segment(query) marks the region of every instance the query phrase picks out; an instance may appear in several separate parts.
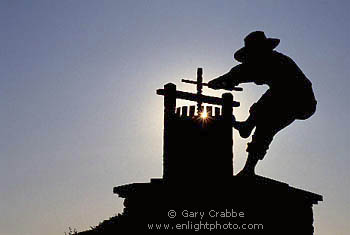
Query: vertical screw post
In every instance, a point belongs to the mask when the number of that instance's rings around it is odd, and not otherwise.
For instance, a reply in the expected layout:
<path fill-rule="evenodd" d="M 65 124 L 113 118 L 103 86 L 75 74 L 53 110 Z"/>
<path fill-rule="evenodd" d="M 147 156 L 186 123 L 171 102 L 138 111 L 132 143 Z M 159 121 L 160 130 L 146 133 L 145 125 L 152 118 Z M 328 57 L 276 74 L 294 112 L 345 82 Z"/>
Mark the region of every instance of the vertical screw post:
<path fill-rule="evenodd" d="M 223 103 L 222 108 L 222 114 L 225 127 L 225 133 L 221 134 L 224 135 L 223 139 L 225 140 L 227 147 L 224 151 L 225 161 L 227 161 L 226 166 L 227 167 L 224 171 L 224 174 L 229 177 L 233 175 L 233 132 L 232 128 L 233 114 L 233 110 L 232 106 L 233 100 L 233 95 L 230 93 L 224 93 L 222 96 Z"/>
<path fill-rule="evenodd" d="M 163 147 L 163 179 L 168 180 L 170 176 L 172 173 L 171 165 L 171 161 L 170 157 L 174 147 L 174 138 L 172 133 L 173 125 L 173 120 L 175 115 L 176 103 L 176 85 L 172 84 L 173 83 L 169 83 L 164 86 L 164 124 Z"/>
<path fill-rule="evenodd" d="M 202 111 L 203 111 L 202 108 L 202 97 L 201 99 L 203 84 L 202 86 L 203 80 L 203 76 L 202 78 L 203 70 L 202 68 L 198 68 L 197 71 L 197 93 L 198 97 L 197 106 L 198 114 L 199 116 Z"/>

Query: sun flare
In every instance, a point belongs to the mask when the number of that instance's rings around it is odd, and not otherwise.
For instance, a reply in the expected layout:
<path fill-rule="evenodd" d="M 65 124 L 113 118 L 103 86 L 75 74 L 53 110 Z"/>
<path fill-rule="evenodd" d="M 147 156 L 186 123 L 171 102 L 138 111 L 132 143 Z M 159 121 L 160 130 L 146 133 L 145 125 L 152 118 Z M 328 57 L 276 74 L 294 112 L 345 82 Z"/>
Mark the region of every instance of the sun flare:
<path fill-rule="evenodd" d="M 203 111 L 200 116 L 202 119 L 206 119 L 208 116 L 207 112 Z"/>

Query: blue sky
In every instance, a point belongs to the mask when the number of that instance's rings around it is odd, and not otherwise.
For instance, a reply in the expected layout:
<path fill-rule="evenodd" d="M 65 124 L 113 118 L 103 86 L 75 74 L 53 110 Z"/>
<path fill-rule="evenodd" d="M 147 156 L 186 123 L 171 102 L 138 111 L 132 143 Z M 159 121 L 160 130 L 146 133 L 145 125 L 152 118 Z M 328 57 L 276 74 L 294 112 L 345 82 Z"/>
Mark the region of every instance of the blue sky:
<path fill-rule="evenodd" d="M 111 193 L 114 186 L 134 182 L 146 182 L 151 178 L 162 176 L 162 98 L 155 95 L 155 90 L 168 82 L 175 82 L 180 89 L 194 91 L 194 87 L 180 83 L 180 78 L 195 78 L 197 67 L 203 67 L 205 82 L 224 73 L 237 63 L 233 61 L 233 52 L 242 46 L 244 36 L 255 30 L 264 30 L 267 36 L 280 38 L 281 42 L 277 50 L 292 57 L 312 82 L 319 108 L 313 117 L 305 121 L 297 121 L 277 135 L 266 157 L 257 168 L 258 174 L 286 182 L 293 186 L 322 194 L 325 201 L 314 207 L 316 234 L 321 235 L 331 234 L 344 235 L 350 230 L 349 168 L 348 146 L 349 148 L 349 77 L 350 5 L 348 1 L 158 1 L 94 1 L 90 0 L 60 1 L 13 1 L 5 0 L 0 2 L 0 111 L 0 233 L 5 234 L 63 234 L 70 226 L 83 231 L 122 210 L 122 201 Z M 249 106 L 258 99 L 267 88 L 246 84 L 244 92 L 233 94 L 243 105 L 235 110 L 237 119 L 244 119 L 248 114 Z M 242 167 L 246 158 L 245 147 L 248 140 L 241 140 L 235 131 L 234 168 L 237 173 Z M 222 92 L 204 90 L 206 94 L 220 96 Z"/>

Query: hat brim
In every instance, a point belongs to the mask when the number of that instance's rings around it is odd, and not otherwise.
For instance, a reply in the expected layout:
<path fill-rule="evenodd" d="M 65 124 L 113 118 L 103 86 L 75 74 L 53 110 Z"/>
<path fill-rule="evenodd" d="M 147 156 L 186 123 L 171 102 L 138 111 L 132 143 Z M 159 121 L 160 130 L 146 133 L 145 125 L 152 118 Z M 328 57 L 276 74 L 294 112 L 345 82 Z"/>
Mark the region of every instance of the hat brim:
<path fill-rule="evenodd" d="M 244 62 L 246 59 L 246 55 L 247 51 L 246 47 L 242 47 L 234 53 L 234 57 L 237 61 L 242 62 Z M 267 37 L 265 46 L 272 50 L 276 48 L 279 44 L 280 43 L 280 39 L 274 38 L 268 38 Z"/>

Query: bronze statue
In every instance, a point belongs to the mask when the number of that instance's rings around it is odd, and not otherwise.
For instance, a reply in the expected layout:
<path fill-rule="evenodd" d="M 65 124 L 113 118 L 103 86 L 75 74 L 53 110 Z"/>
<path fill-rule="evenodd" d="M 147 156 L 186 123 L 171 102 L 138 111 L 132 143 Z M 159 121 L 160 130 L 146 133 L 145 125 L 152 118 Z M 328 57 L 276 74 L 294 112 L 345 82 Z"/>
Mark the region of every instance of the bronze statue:
<path fill-rule="evenodd" d="M 255 31 L 246 36 L 244 40 L 245 46 L 234 53 L 234 58 L 241 63 L 233 68 L 227 73 L 209 82 L 208 86 L 213 89 L 225 89 L 229 90 L 241 83 L 253 82 L 258 85 L 266 84 L 270 87 L 263 96 L 254 104 L 250 108 L 250 114 L 246 121 L 241 122 L 233 121 L 233 127 L 239 131 L 241 137 L 248 138 L 255 127 L 255 131 L 247 148 L 248 156 L 246 163 L 242 171 L 238 175 L 255 175 L 255 167 L 259 160 L 263 159 L 275 135 L 281 130 L 289 125 L 297 119 L 304 120 L 313 115 L 316 109 L 317 102 L 314 95 L 311 83 L 292 59 L 285 55 L 274 50 L 281 40 L 274 38 L 266 38 L 264 32 L 260 31 Z"/>

